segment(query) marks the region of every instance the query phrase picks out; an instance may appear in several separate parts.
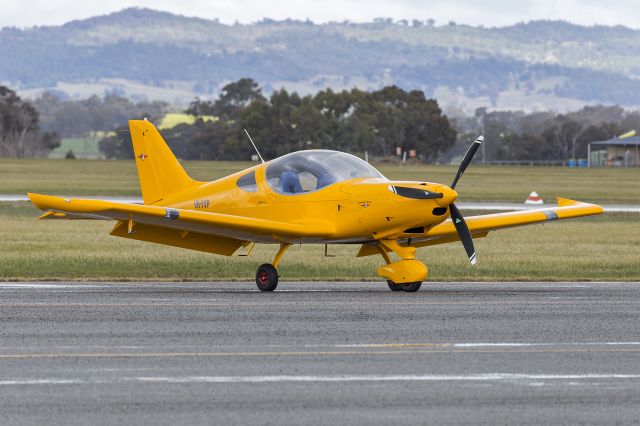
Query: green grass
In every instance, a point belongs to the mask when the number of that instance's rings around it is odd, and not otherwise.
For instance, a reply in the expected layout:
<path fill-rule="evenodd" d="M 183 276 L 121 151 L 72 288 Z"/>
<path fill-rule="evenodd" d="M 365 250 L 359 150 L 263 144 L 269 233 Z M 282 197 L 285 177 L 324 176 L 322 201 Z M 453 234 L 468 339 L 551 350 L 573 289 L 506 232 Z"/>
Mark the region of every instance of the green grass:
<path fill-rule="evenodd" d="M 134 161 L 122 160 L 61 160 L 39 159 L 0 159 L 0 194 L 24 194 L 28 192 L 35 192 L 62 195 L 107 195 L 140 196 L 137 172 Z M 186 163 L 186 167 L 194 179 L 213 180 L 251 166 L 250 162 L 203 162 L 195 161 Z"/>
<path fill-rule="evenodd" d="M 480 166 L 473 164 L 467 171 L 457 188 L 461 201 L 488 201 L 523 202 L 531 191 L 536 191 L 548 202 L 554 202 L 554 197 L 559 196 L 603 204 L 620 203 L 635 204 L 640 203 L 640 168 L 600 168 L 584 169 L 557 167 L 524 167 Z M 0 159 L 0 194 L 23 194 L 29 191 L 62 195 L 111 195 L 134 196 L 139 195 L 137 174 L 134 161 L 23 159 Z M 435 166 L 378 164 L 378 169 L 390 179 L 409 180 L 422 180 L 449 184 L 455 174 L 456 166 Z M 201 180 L 213 180 L 250 166 L 250 162 L 218 162 L 193 161 L 184 163 L 187 170 L 194 178 Z"/>
<path fill-rule="evenodd" d="M 98 145 L 100 138 L 96 137 L 89 137 L 87 138 L 68 138 L 62 139 L 59 147 L 53 150 L 50 154 L 50 158 L 56 159 L 60 159 L 64 158 L 68 151 L 72 150 L 76 158 L 95 159 L 102 157 L 102 155 L 99 150 Z"/>
<path fill-rule="evenodd" d="M 163 118 L 160 123 L 158 127 L 160 129 L 165 129 L 174 127 L 179 124 L 191 124 L 195 122 L 195 117 L 193 116 L 182 113 L 167 113 Z M 217 120 L 217 117 L 211 116 L 201 116 L 201 118 L 206 121 L 210 121 Z"/>
<path fill-rule="evenodd" d="M 36 221 L 39 211 L 26 203 L 0 203 L 0 280 L 19 280 L 252 280 L 257 265 L 272 261 L 277 247 L 270 245 L 258 246 L 249 257 L 223 257 L 107 236 L 114 222 L 94 221 Z M 430 267 L 430 280 L 640 280 L 640 217 L 636 214 L 608 214 L 601 216 L 495 232 L 475 242 L 480 264 L 471 268 L 459 243 L 420 249 L 418 257 Z M 491 201 L 522 202 L 532 189 L 550 202 L 553 195 L 603 203 L 637 203 L 640 199 L 640 169 L 574 169 L 555 167 L 484 167 L 472 165 L 457 188 L 463 201 Z M 23 194 L 30 191 L 62 195 L 140 195 L 134 161 L 2 159 L 0 163 L 0 194 Z M 374 271 L 382 262 L 378 256 L 354 259 L 358 246 L 331 246 L 329 251 L 337 257 L 323 258 L 323 245 L 292 246 L 279 267 L 284 279 L 341 280 L 379 280 Z M 380 164 L 380 171 L 392 179 L 422 180 L 449 183 L 457 168 L 446 166 L 403 166 Z M 184 166 L 195 179 L 212 180 L 251 166 L 250 162 L 186 162 Z"/>
<path fill-rule="evenodd" d="M 37 221 L 38 210 L 26 203 L 0 203 L 0 279 L 5 280 L 221 280 L 252 280 L 258 264 L 272 261 L 277 245 L 258 245 L 249 257 L 225 257 L 117 238 L 107 235 L 114 223 L 103 221 Z M 473 268 L 469 264 L 459 243 L 419 249 L 419 258 L 430 267 L 430 280 L 555 280 L 619 280 L 640 281 L 640 220 L 637 214 L 607 214 L 602 216 L 552 223 L 496 232 L 475 242 L 480 263 Z M 292 246 L 286 254 L 279 268 L 283 280 L 380 280 L 374 272 L 382 262 L 379 256 L 354 259 L 358 246 L 330 246 L 329 251 L 337 257 L 325 258 L 323 245 Z"/>

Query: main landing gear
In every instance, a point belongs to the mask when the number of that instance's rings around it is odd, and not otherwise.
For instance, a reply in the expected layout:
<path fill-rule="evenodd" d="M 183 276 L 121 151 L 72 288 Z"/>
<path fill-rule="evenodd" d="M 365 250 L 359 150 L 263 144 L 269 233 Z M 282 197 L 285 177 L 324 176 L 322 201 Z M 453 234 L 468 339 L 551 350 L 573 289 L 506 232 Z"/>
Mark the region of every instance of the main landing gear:
<path fill-rule="evenodd" d="M 382 246 L 379 246 L 379 250 L 387 264 L 378 269 L 378 274 L 387 279 L 387 284 L 392 291 L 416 292 L 420 289 L 423 280 L 426 279 L 428 272 L 426 266 L 417 260 L 413 255 L 415 251 L 415 247 L 400 247 L 395 241 L 391 242 L 385 242 L 386 245 L 391 247 L 401 256 L 401 260 L 392 263 L 389 256 Z M 291 245 L 291 243 L 281 243 L 280 248 L 276 254 L 274 259 L 273 264 L 266 263 L 261 265 L 257 270 L 256 275 L 256 285 L 260 291 L 272 291 L 276 289 L 279 279 L 277 268 L 280 261 L 285 252 Z M 400 283 L 396 283 L 392 280 L 400 281 Z"/>
<path fill-rule="evenodd" d="M 267 263 L 262 265 L 257 269 L 256 276 L 256 284 L 259 290 L 264 291 L 272 291 L 276 289 L 279 277 L 276 267 L 277 268 L 279 262 L 286 251 L 291 245 L 290 243 L 282 243 L 279 250 L 275 256 L 273 264 L 269 264 Z"/>
<path fill-rule="evenodd" d="M 277 287 L 278 281 L 279 276 L 276 268 L 271 264 L 266 263 L 262 265 L 257 269 L 256 278 L 256 283 L 258 287 L 261 291 L 273 291 Z"/>
<path fill-rule="evenodd" d="M 389 287 L 392 291 L 416 292 L 420 289 L 422 282 L 416 282 L 401 284 L 397 284 L 390 280 L 386 280 Z"/>

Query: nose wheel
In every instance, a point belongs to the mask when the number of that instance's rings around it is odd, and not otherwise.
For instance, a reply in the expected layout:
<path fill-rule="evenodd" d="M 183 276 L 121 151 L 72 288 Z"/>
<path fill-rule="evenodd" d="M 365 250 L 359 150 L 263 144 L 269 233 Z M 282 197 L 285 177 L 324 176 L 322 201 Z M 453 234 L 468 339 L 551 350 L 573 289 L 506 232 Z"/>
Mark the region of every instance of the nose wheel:
<path fill-rule="evenodd" d="M 388 287 L 393 291 L 416 292 L 420 289 L 422 282 L 417 282 L 402 284 L 397 284 L 391 280 L 387 280 Z"/>
<path fill-rule="evenodd" d="M 272 291 L 276 289 L 278 282 L 278 276 L 277 269 L 271 264 L 262 264 L 257 270 L 256 275 L 256 283 L 259 290 L 264 291 Z"/>

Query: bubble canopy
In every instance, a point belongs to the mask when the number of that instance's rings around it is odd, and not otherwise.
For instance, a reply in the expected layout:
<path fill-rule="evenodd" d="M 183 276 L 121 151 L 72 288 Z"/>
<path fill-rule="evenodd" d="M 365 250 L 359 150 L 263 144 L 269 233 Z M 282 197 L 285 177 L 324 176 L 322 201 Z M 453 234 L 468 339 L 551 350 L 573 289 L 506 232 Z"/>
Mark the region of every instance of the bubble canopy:
<path fill-rule="evenodd" d="M 353 155 L 341 152 L 328 150 L 307 150 L 292 153 L 279 158 L 269 163 L 266 170 L 266 178 L 269 185 L 275 192 L 288 195 L 305 193 L 318 190 L 335 183 L 355 178 L 380 178 L 385 179 L 383 175 L 365 161 Z"/>

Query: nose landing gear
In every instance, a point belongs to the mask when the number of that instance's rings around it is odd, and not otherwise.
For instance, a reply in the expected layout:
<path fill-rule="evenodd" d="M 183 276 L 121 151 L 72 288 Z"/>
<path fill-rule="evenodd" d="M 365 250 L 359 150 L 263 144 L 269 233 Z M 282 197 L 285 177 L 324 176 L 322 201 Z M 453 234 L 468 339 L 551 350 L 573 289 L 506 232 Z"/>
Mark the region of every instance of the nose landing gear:
<path fill-rule="evenodd" d="M 415 292 L 419 290 L 421 286 L 422 282 L 416 282 L 400 284 L 397 284 L 390 280 L 386 280 L 389 287 L 392 291 L 396 291 Z"/>
<path fill-rule="evenodd" d="M 427 267 L 421 262 L 415 259 L 415 247 L 399 245 L 396 240 L 381 240 L 378 246 L 378 250 L 387 264 L 380 267 L 377 271 L 380 276 L 387 279 L 387 284 L 392 291 L 396 291 L 415 292 L 419 290 L 423 281 L 427 279 L 428 273 Z M 393 263 L 387 251 L 387 249 L 393 252 L 401 259 Z"/>

